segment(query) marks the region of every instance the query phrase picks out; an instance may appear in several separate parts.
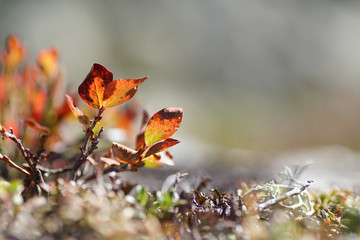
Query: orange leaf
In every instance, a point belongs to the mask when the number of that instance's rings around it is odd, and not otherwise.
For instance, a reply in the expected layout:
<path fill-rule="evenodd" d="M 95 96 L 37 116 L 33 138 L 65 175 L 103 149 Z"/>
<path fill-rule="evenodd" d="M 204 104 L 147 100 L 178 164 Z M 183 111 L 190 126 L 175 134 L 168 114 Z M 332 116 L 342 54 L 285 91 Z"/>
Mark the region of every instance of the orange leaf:
<path fill-rule="evenodd" d="M 158 142 L 166 139 L 172 136 L 177 130 L 180 126 L 182 120 L 183 112 L 182 108 L 164 108 L 152 116 L 147 125 L 144 134 L 145 138 L 145 142 L 148 147 Z"/>
<path fill-rule="evenodd" d="M 103 97 L 105 90 L 105 86 L 113 80 L 113 74 L 100 64 L 94 63 L 91 70 L 83 82 L 78 89 L 79 94 L 83 101 L 89 106 L 93 108 L 98 109 L 102 108 L 103 104 Z"/>
<path fill-rule="evenodd" d="M 29 118 L 24 121 L 25 125 L 29 127 L 42 133 L 42 134 L 49 135 L 51 133 L 50 129 L 44 126 L 43 126 L 36 121 L 36 120 Z"/>
<path fill-rule="evenodd" d="M 121 79 L 113 81 L 106 85 L 106 87 L 103 99 L 103 106 L 108 108 L 111 107 L 119 105 L 129 100 L 134 96 L 138 89 L 138 85 L 139 85 L 149 77 L 142 77 L 144 78 L 132 79 Z"/>
<path fill-rule="evenodd" d="M 165 150 L 179 143 L 180 141 L 170 138 L 167 139 L 161 142 L 159 142 L 150 147 L 148 151 L 146 152 L 145 157 L 145 158 L 152 155 Z"/>
<path fill-rule="evenodd" d="M 96 109 L 107 108 L 115 106 L 125 102 L 131 99 L 137 91 L 138 85 L 148 78 L 147 77 L 136 79 L 121 79 L 113 81 L 113 74 L 100 64 L 95 63 L 92 68 L 90 72 L 85 79 L 78 89 L 79 94 L 83 101 L 89 106 Z"/>
<path fill-rule="evenodd" d="M 88 117 L 77 107 L 74 104 L 72 97 L 68 95 L 65 95 L 66 99 L 67 102 L 69 107 L 73 114 L 77 117 L 80 122 L 85 128 L 89 128 L 90 126 L 90 121 Z"/>
<path fill-rule="evenodd" d="M 47 99 L 47 95 L 46 91 L 41 90 L 34 94 L 32 105 L 33 103 L 31 117 L 35 119 L 36 121 L 41 122 L 42 119 L 44 115 L 44 112 Z"/>
<path fill-rule="evenodd" d="M 19 65 L 24 58 L 25 54 L 25 49 L 20 40 L 18 36 L 11 35 L 7 38 L 6 43 L 6 51 L 2 52 L 2 62 L 3 60 L 5 66 L 11 68 L 15 67 L 15 66 Z"/>

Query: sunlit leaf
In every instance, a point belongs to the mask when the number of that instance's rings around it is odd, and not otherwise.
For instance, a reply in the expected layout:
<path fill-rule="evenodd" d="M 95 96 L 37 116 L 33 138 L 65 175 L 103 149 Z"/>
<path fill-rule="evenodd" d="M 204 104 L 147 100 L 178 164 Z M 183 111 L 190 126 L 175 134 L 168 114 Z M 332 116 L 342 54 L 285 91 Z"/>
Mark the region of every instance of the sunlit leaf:
<path fill-rule="evenodd" d="M 131 79 L 123 79 L 115 80 L 106 85 L 105 94 L 104 92 L 103 101 L 103 105 L 106 109 L 107 108 L 119 105 L 129 100 L 134 96 L 137 91 L 139 85 L 149 77 L 143 77 L 145 78 Z"/>
<path fill-rule="evenodd" d="M 103 98 L 105 90 L 105 86 L 113 80 L 113 74 L 100 64 L 94 63 L 91 70 L 83 82 L 78 89 L 79 94 L 82 100 L 89 106 L 96 109 L 100 109 L 103 105 Z"/>
<path fill-rule="evenodd" d="M 145 164 L 144 166 L 148 168 L 157 168 L 162 167 L 165 165 L 162 163 L 158 161 L 162 158 L 161 157 L 159 154 L 154 154 L 156 155 L 152 155 L 143 159 L 143 160 Z"/>
<path fill-rule="evenodd" d="M 66 99 L 67 102 L 69 107 L 72 112 L 84 126 L 85 128 L 89 128 L 90 125 L 90 121 L 88 117 L 77 107 L 74 104 L 72 97 L 68 95 L 65 95 Z"/>
<path fill-rule="evenodd" d="M 29 127 L 42 133 L 42 134 L 49 135 L 51 133 L 50 129 L 44 126 L 43 126 L 40 124 L 34 119 L 29 118 L 24 121 L 24 124 Z"/>
<path fill-rule="evenodd" d="M 132 164 L 135 159 L 139 158 L 139 154 L 134 150 L 125 146 L 124 145 L 113 142 L 112 147 L 113 155 L 117 161 L 118 161 L 121 163 Z"/>
<path fill-rule="evenodd" d="M 167 154 L 162 153 L 158 153 L 153 155 L 152 155 L 143 159 L 143 160 L 145 164 L 144 166 L 148 168 L 157 168 L 165 166 L 174 166 L 174 162 L 171 157 L 170 159 Z"/>
<path fill-rule="evenodd" d="M 138 85 L 148 78 L 147 77 L 135 79 L 125 79 L 113 80 L 113 74 L 100 64 L 95 63 L 92 68 L 90 72 L 87 76 L 83 82 L 79 87 L 78 91 L 80 96 L 85 103 L 89 106 L 96 109 L 112 107 L 123 103 L 131 99 L 137 91 Z"/>
<path fill-rule="evenodd" d="M 148 147 L 158 142 L 166 139 L 172 136 L 176 132 L 180 125 L 182 120 L 183 112 L 182 108 L 164 108 L 151 117 L 146 127 L 144 135 L 145 137 L 145 142 Z"/>
<path fill-rule="evenodd" d="M 180 141 L 170 138 L 167 139 L 161 142 L 159 142 L 150 147 L 148 151 L 146 152 L 145 157 L 145 158 L 154 154 L 165 150 L 179 143 Z"/>

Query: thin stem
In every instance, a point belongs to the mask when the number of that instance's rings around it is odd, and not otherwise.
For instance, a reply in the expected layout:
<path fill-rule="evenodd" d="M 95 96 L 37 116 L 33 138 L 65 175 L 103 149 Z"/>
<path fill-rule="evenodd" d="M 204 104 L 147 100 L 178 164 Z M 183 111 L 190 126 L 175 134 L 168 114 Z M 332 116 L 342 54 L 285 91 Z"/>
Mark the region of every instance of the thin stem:
<path fill-rule="evenodd" d="M 77 171 L 80 167 L 86 160 L 89 155 L 96 149 L 99 141 L 98 139 L 100 136 L 103 130 L 103 128 L 100 129 L 99 133 L 94 136 L 93 130 L 98 122 L 102 119 L 102 113 L 104 112 L 105 108 L 101 108 L 100 110 L 99 108 L 98 114 L 95 116 L 93 121 L 91 121 L 90 127 L 86 129 L 86 135 L 84 140 L 84 144 L 80 147 L 80 154 L 78 158 L 75 162 L 71 172 L 70 179 L 76 180 L 76 173 Z M 90 139 L 92 142 L 91 146 L 88 149 L 88 145 Z"/>
<path fill-rule="evenodd" d="M 27 176 L 31 177 L 31 174 L 26 170 L 22 168 L 16 164 L 12 161 L 11 160 L 10 158 L 5 155 L 1 155 L 0 153 L 0 160 L 2 160 L 7 163 L 8 163 L 9 166 L 16 169 L 21 172 Z"/>
<path fill-rule="evenodd" d="M 2 131 L 1 132 L 3 136 L 3 137 L 11 139 L 17 146 L 23 156 L 25 160 L 31 168 L 32 169 L 34 168 L 34 164 L 31 159 L 31 154 L 27 148 L 26 150 L 22 144 L 21 140 L 16 137 L 10 129 L 10 132 L 6 131 L 5 128 L 1 128 Z"/>
<path fill-rule="evenodd" d="M 109 166 L 107 167 L 102 170 L 102 175 L 105 175 L 109 173 L 114 171 L 115 172 L 120 172 L 131 171 L 131 170 L 128 166 L 128 164 L 122 164 L 118 166 Z M 86 183 L 85 182 L 95 179 L 97 175 L 95 173 L 90 175 L 89 175 L 83 178 L 82 181 L 82 182 Z"/>

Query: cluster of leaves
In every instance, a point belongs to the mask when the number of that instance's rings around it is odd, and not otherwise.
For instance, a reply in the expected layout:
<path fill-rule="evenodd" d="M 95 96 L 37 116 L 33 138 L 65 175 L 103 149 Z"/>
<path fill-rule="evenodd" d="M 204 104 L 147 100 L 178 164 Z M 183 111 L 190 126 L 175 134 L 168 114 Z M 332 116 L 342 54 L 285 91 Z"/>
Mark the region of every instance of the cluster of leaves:
<path fill-rule="evenodd" d="M 143 125 L 137 134 L 135 149 L 129 148 L 119 143 L 115 142 L 96 155 L 94 151 L 99 147 L 100 138 L 104 130 L 99 124 L 103 117 L 105 110 L 127 102 L 135 95 L 139 87 L 148 77 L 129 79 L 113 79 L 113 74 L 100 64 L 95 63 L 84 80 L 78 88 L 78 94 L 85 104 L 98 111 L 93 118 L 76 106 L 76 100 L 73 96 L 65 94 L 64 89 L 60 87 L 64 85 L 58 59 L 58 54 L 55 48 L 45 49 L 38 54 L 36 67 L 23 63 L 27 51 L 17 36 L 9 36 L 6 42 L 6 47 L 1 53 L 0 94 L 0 134 L 4 140 L 10 140 L 13 144 L 1 144 L 0 159 L 7 164 L 1 164 L 2 177 L 11 178 L 10 166 L 24 176 L 24 186 L 23 195 L 27 197 L 38 194 L 47 194 L 51 189 L 51 185 L 59 177 L 68 181 L 81 179 L 82 184 L 94 178 L 101 179 L 103 175 L 111 172 L 134 171 L 143 166 L 152 167 L 161 167 L 165 164 L 173 165 L 172 156 L 166 150 L 180 142 L 170 137 L 180 128 L 183 112 L 181 108 L 164 108 L 149 118 L 145 110 L 143 116 Z M 83 142 L 80 146 L 80 152 L 74 152 L 63 146 L 73 146 L 74 142 L 65 142 L 69 137 L 61 134 L 70 112 L 80 121 L 84 133 Z M 132 110 L 119 117 L 128 118 L 125 131 L 130 132 L 129 121 L 135 117 Z M 93 165 L 92 173 L 85 173 L 83 166 L 88 163 Z M 60 168 L 53 166 L 64 165 Z"/>

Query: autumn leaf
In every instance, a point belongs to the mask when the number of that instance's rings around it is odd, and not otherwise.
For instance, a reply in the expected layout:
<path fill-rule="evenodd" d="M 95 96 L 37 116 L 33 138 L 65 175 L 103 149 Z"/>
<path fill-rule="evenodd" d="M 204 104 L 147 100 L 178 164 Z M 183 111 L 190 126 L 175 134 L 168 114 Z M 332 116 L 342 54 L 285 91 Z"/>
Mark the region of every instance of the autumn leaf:
<path fill-rule="evenodd" d="M 180 126 L 182 120 L 183 112 L 182 108 L 164 108 L 152 116 L 147 125 L 144 134 L 146 146 L 150 146 L 158 142 L 166 139 L 172 136 L 177 130 Z"/>
<path fill-rule="evenodd" d="M 6 49 L 1 55 L 2 60 L 5 66 L 9 68 L 12 68 L 20 64 L 24 58 L 25 54 L 25 49 L 21 42 L 19 37 L 12 35 L 11 35 L 7 38 L 6 43 Z"/>
<path fill-rule="evenodd" d="M 80 122 L 85 128 L 89 128 L 90 126 L 90 121 L 88 117 L 77 107 L 74 104 L 72 97 L 68 95 L 65 95 L 66 99 L 67 102 L 70 109 L 75 116 L 76 117 L 77 117 Z"/>
<path fill-rule="evenodd" d="M 56 76 L 57 75 L 59 71 L 58 58 L 58 53 L 56 49 L 57 48 L 51 47 L 53 48 L 45 49 L 39 52 L 37 59 L 37 62 L 39 66 L 44 73 L 48 78 L 52 78 Z"/>
<path fill-rule="evenodd" d="M 115 106 L 123 103 L 131 99 L 137 91 L 138 87 L 147 77 L 136 79 L 123 79 L 113 80 L 113 74 L 109 71 L 103 66 L 99 64 L 94 63 L 91 70 L 83 82 L 78 89 L 79 94 L 83 101 L 89 106 L 96 109 L 107 108 Z"/>
<path fill-rule="evenodd" d="M 24 123 L 25 125 L 35 130 L 36 130 L 45 135 L 49 135 L 51 133 L 50 129 L 44 126 L 43 126 L 36 121 L 35 119 L 29 118 L 24 121 Z"/>
<path fill-rule="evenodd" d="M 114 155 L 115 159 L 121 163 L 132 164 L 133 162 L 134 161 L 139 158 L 139 156 L 138 152 L 121 144 L 120 144 L 113 142 L 112 147 L 113 157 Z"/>
<path fill-rule="evenodd" d="M 134 96 L 138 89 L 138 85 L 139 85 L 149 77 L 143 77 L 145 78 L 131 79 L 121 79 L 110 82 L 106 87 L 103 100 L 103 104 L 104 108 L 107 108 L 119 105 L 129 100 Z"/>
<path fill-rule="evenodd" d="M 157 168 L 165 166 L 174 166 L 174 162 L 172 159 L 172 157 L 169 157 L 167 153 L 163 154 L 162 153 L 160 154 L 157 153 L 157 154 L 152 155 L 143 159 L 145 165 L 144 166 L 148 168 Z"/>
<path fill-rule="evenodd" d="M 145 157 L 145 158 L 157 153 L 165 150 L 181 142 L 175 139 L 169 138 L 161 142 L 159 142 L 150 147 L 148 151 L 146 152 Z"/>
<path fill-rule="evenodd" d="M 161 158 L 162 157 L 158 154 L 154 154 L 156 155 L 152 155 L 143 159 L 145 165 L 144 166 L 148 168 L 157 168 L 162 167 L 165 165 L 159 161 Z"/>
<path fill-rule="evenodd" d="M 46 104 L 47 98 L 48 97 L 46 91 L 40 90 L 38 92 L 33 94 L 32 106 L 32 110 L 31 117 L 36 120 L 36 121 L 41 122 L 42 118 L 43 118 Z"/>

